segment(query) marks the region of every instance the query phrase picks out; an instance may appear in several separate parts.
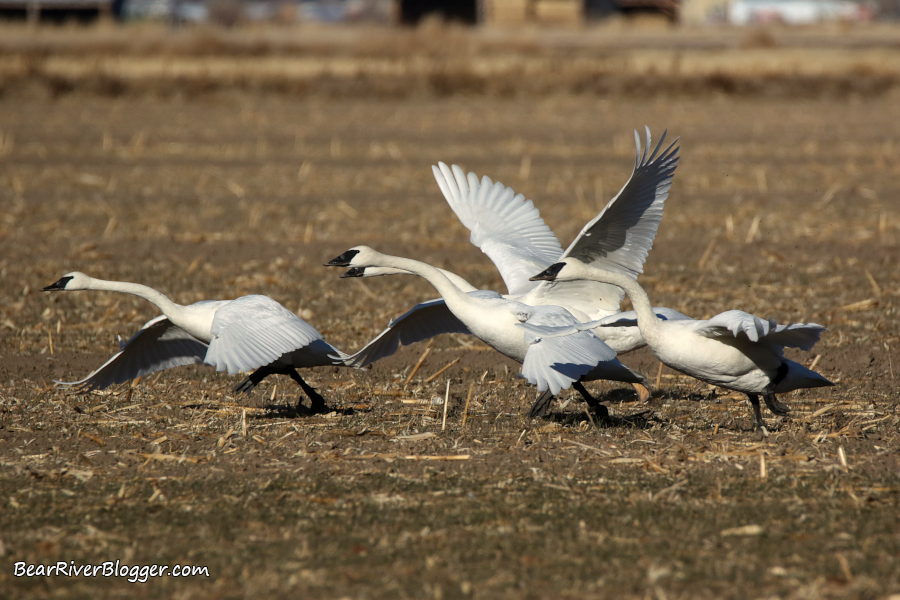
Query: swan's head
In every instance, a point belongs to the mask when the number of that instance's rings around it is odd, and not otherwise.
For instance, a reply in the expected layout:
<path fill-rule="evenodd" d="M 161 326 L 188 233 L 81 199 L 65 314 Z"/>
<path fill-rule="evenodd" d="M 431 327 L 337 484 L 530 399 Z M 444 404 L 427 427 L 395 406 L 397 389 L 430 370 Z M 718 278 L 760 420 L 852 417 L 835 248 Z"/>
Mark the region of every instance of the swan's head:
<path fill-rule="evenodd" d="M 378 253 L 367 246 L 357 246 L 348 250 L 339 256 L 327 262 L 324 266 L 349 267 L 364 267 L 373 266 L 371 261 Z"/>
<path fill-rule="evenodd" d="M 567 257 L 552 265 L 537 275 L 530 277 L 531 281 L 569 281 L 585 278 L 584 270 L 585 264 L 581 261 L 571 257 Z"/>
<path fill-rule="evenodd" d="M 69 291 L 90 289 L 90 285 L 92 278 L 80 272 L 71 272 L 62 277 L 54 283 L 43 288 L 41 291 Z"/>
<path fill-rule="evenodd" d="M 556 281 L 561 271 L 565 268 L 566 264 L 565 262 L 559 262 L 552 265 L 540 273 L 529 278 L 530 281 Z"/>

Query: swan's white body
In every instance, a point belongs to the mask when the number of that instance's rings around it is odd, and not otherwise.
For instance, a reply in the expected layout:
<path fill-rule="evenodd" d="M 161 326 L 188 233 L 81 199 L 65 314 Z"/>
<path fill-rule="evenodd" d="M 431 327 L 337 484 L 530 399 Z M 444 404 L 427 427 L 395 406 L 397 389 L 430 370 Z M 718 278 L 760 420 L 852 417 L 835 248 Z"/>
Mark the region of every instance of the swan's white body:
<path fill-rule="evenodd" d="M 433 168 L 434 175 L 447 201 L 460 220 L 471 232 L 470 240 L 494 262 L 506 284 L 509 293 L 502 298 L 531 306 L 560 306 L 581 322 L 618 315 L 624 294 L 620 288 L 604 283 L 590 281 L 533 283 L 527 278 L 566 256 L 574 256 L 598 266 L 635 277 L 640 273 L 655 236 L 678 160 L 678 148 L 671 145 L 659 155 L 662 139 L 649 157 L 650 134 L 648 129 L 646 145 L 642 153 L 637 131 L 635 135 L 637 151 L 634 171 L 626 184 L 597 217 L 590 221 L 565 251 L 532 202 L 508 188 L 485 177 L 480 181 L 474 173 L 465 174 L 457 165 L 450 167 L 442 163 Z M 396 351 L 400 344 L 407 344 L 443 333 L 466 333 L 457 318 L 437 299 L 420 304 L 392 322 L 372 343 L 377 347 L 362 350 L 360 366 L 365 366 Z M 621 326 L 598 328 L 593 332 L 619 354 L 645 345 L 635 322 L 624 322 Z M 403 273 L 399 268 L 371 268 L 359 269 L 353 275 L 366 277 Z M 442 270 L 463 292 L 477 289 L 457 275 Z M 670 319 L 687 317 L 669 309 L 659 308 Z"/>
<path fill-rule="evenodd" d="M 589 279 L 619 286 L 628 294 L 634 306 L 638 325 L 645 341 L 660 361 L 674 369 L 708 383 L 747 394 L 753 404 L 758 428 L 764 429 L 759 409 L 757 394 L 763 394 L 770 408 L 782 414 L 788 409 L 775 401 L 774 394 L 802 388 L 834 385 L 817 373 L 783 356 L 783 349 L 788 346 L 810 351 L 826 328 L 816 323 L 780 325 L 739 310 L 730 310 L 706 320 L 683 319 L 661 320 L 653 311 L 647 294 L 636 281 L 624 275 L 594 268 L 576 259 L 566 258 L 535 277 L 535 279 L 564 281 Z M 525 324 L 521 326 L 537 335 L 565 335 L 598 326 L 597 321 L 558 328 L 546 328 Z"/>
<path fill-rule="evenodd" d="M 550 390 L 554 395 L 576 381 L 602 378 L 631 382 L 642 382 L 644 377 L 630 370 L 615 359 L 615 352 L 590 332 L 583 332 L 577 337 L 564 340 L 551 339 L 539 343 L 527 338 L 518 326 L 522 322 L 554 327 L 577 323 L 576 318 L 559 306 L 531 306 L 506 298 L 495 292 L 479 290 L 465 291 L 456 286 L 441 270 L 420 261 L 382 254 L 366 246 L 357 246 L 331 261 L 327 265 L 360 268 L 384 268 L 399 269 L 422 277 L 432 284 L 441 295 L 446 308 L 466 330 L 503 354 L 523 364 L 522 375 L 542 391 Z M 348 367 L 371 363 L 373 351 L 396 349 L 396 337 L 383 334 L 360 351 L 344 360 Z"/>
<path fill-rule="evenodd" d="M 323 366 L 335 364 L 329 355 L 347 356 L 323 340 L 317 330 L 274 300 L 265 296 L 252 295 L 226 301 L 203 301 L 188 305 L 177 304 L 155 289 L 139 284 L 96 279 L 79 272 L 68 274 L 43 291 L 95 290 L 128 293 L 144 298 L 158 307 L 164 314 L 149 321 L 125 343 L 121 344 L 120 351 L 99 368 L 82 380 L 74 382 L 56 382 L 63 386 L 99 389 L 176 366 L 204 363 L 231 374 L 269 367 L 272 373 L 281 368 Z"/>

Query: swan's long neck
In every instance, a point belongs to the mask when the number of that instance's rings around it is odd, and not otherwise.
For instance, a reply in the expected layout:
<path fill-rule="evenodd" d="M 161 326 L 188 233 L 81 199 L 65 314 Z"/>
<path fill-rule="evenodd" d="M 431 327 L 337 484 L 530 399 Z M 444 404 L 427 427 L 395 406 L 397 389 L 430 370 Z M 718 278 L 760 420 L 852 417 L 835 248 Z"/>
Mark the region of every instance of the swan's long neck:
<path fill-rule="evenodd" d="M 372 277 L 401 274 L 412 275 L 416 274 L 406 270 L 393 267 L 367 267 L 365 270 L 365 277 Z M 441 272 L 446 278 L 463 292 L 475 291 L 478 289 L 460 276 L 452 272 L 440 268 L 436 269 Z"/>
<path fill-rule="evenodd" d="M 638 326 L 642 336 L 651 348 L 662 332 L 661 321 L 653 310 L 651 302 L 645 290 L 633 279 L 626 275 L 614 272 L 596 269 L 587 265 L 579 265 L 580 274 L 585 276 L 585 278 L 618 286 L 623 289 L 630 298 L 637 316 Z"/>
<path fill-rule="evenodd" d="M 89 285 L 86 289 L 92 290 L 109 291 L 126 293 L 138 296 L 150 302 L 156 306 L 171 320 L 177 319 L 181 315 L 183 306 L 175 303 L 162 293 L 150 287 L 140 284 L 125 282 L 111 281 L 91 278 Z"/>
<path fill-rule="evenodd" d="M 379 264 L 374 266 L 392 267 L 413 273 L 427 280 L 438 292 L 451 307 L 453 303 L 463 303 L 469 300 L 467 295 L 449 279 L 445 272 L 424 262 L 406 258 L 380 254 L 379 259 Z"/>

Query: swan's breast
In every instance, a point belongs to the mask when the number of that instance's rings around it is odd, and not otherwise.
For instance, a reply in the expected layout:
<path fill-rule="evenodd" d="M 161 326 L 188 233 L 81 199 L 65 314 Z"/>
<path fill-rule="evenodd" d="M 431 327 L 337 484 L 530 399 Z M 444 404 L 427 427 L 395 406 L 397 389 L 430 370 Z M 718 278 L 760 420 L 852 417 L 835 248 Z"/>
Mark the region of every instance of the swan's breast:
<path fill-rule="evenodd" d="M 193 304 L 181 307 L 178 315 L 170 316 L 171 321 L 191 335 L 200 340 L 206 343 L 210 343 L 212 339 L 211 331 L 216 312 L 220 307 L 231 301 L 202 301 Z"/>
<path fill-rule="evenodd" d="M 524 339 L 524 332 L 515 325 L 519 322 L 517 315 L 516 303 L 498 297 L 486 298 L 472 297 L 470 294 L 469 301 L 463 305 L 447 303 L 448 307 L 469 329 L 471 333 L 495 349 L 507 356 L 520 362 L 524 360 L 528 347 Z"/>

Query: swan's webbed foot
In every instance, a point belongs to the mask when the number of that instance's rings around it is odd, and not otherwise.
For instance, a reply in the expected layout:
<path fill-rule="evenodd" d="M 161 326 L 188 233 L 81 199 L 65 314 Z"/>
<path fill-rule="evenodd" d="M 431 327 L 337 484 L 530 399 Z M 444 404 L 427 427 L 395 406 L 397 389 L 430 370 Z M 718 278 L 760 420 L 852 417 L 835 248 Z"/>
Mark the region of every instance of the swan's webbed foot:
<path fill-rule="evenodd" d="M 305 394 L 309 397 L 311 403 L 308 409 L 298 400 L 297 409 L 298 413 L 311 415 L 320 414 L 326 414 L 333 411 L 328 405 L 325 400 L 316 390 L 306 383 L 295 369 L 290 369 L 289 376 L 300 385 Z"/>
<path fill-rule="evenodd" d="M 763 397 L 767 406 L 772 413 L 779 416 L 785 416 L 791 412 L 791 409 L 786 405 L 777 400 L 774 392 L 768 392 L 763 394 Z"/>
<path fill-rule="evenodd" d="M 260 367 L 232 389 L 233 393 L 250 393 L 265 378 L 273 372 L 266 367 Z"/>
<path fill-rule="evenodd" d="M 643 403 L 648 402 L 651 396 L 649 389 L 644 385 L 640 383 L 631 384 L 635 391 L 638 395 L 638 400 Z"/>
<path fill-rule="evenodd" d="M 554 396 L 550 390 L 546 390 L 539 395 L 532 405 L 527 414 L 527 418 L 531 419 L 540 418 L 544 418 L 548 413 Z"/>
<path fill-rule="evenodd" d="M 233 387 L 232 392 L 236 394 L 243 393 L 250 393 L 257 385 L 251 381 L 249 377 L 247 377 L 240 383 Z"/>
<path fill-rule="evenodd" d="M 590 411 L 602 422 L 609 425 L 612 419 L 609 413 L 608 408 L 588 392 L 581 382 L 575 381 L 572 387 L 581 394 L 582 398 L 588 405 Z"/>

